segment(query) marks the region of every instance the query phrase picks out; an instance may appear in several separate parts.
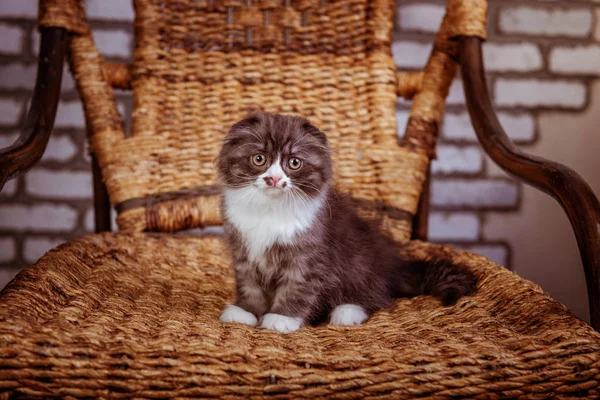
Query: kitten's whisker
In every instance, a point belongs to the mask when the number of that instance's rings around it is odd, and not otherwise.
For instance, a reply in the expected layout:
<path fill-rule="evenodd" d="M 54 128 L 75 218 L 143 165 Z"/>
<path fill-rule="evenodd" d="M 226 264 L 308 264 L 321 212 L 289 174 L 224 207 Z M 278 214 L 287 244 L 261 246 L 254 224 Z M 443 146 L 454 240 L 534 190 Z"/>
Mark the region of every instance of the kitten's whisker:
<path fill-rule="evenodd" d="M 241 189 L 249 187 L 252 184 L 239 184 L 235 185 L 225 184 L 224 186 L 229 189 Z"/>
<path fill-rule="evenodd" d="M 310 207 L 310 203 L 312 200 L 304 193 L 299 189 L 293 187 L 292 190 L 295 195 L 296 193 L 295 199 L 300 200 L 301 204 L 302 202 L 305 207 Z M 328 204 L 328 206 L 330 210 L 330 215 L 331 213 L 331 209 Z"/>
<path fill-rule="evenodd" d="M 254 191 L 247 191 L 240 196 L 240 197 L 235 200 L 237 202 L 241 202 L 245 199 L 250 196 L 250 199 L 252 196 L 250 195 L 252 195 L 259 189 L 257 188 L 256 187 Z M 245 186 L 240 188 L 246 189 L 250 187 L 252 185 L 247 185 Z"/>
<path fill-rule="evenodd" d="M 324 193 L 315 185 L 310 183 L 304 182 L 303 182 L 295 184 L 298 186 L 303 186 L 308 188 L 313 189 L 323 196 L 325 197 Z"/>
<path fill-rule="evenodd" d="M 250 192 L 253 193 L 249 196 L 244 205 L 244 207 L 246 207 L 257 192 L 258 192 L 259 188 L 257 186 L 254 190 L 254 191 Z"/>
<path fill-rule="evenodd" d="M 228 188 L 243 188 L 248 186 L 252 183 L 253 179 L 249 179 L 241 178 L 243 182 L 233 183 L 229 183 L 224 180 L 221 180 L 221 185 L 222 185 Z"/>
<path fill-rule="evenodd" d="M 329 210 L 330 219 L 332 216 L 332 210 L 326 195 L 318 188 L 313 184 L 305 182 L 301 182 L 296 184 L 298 186 L 302 186 L 316 190 L 322 197 Z M 301 193 L 304 195 L 308 198 L 309 197 L 305 193 Z"/>
<path fill-rule="evenodd" d="M 294 188 L 292 189 L 293 199 L 298 200 L 305 206 L 308 206 L 309 204 L 302 196 L 303 193 L 299 190 L 296 188 Z"/>

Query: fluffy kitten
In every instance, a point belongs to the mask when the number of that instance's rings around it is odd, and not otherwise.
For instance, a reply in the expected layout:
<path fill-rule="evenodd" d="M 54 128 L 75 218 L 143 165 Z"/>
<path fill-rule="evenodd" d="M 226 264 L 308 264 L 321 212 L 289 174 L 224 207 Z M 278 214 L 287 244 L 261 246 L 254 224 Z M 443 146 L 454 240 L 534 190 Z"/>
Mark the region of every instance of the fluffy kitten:
<path fill-rule="evenodd" d="M 398 254 L 398 245 L 380 233 L 374 226 L 360 219 L 352 209 L 349 199 L 339 195 L 333 187 L 332 163 L 326 136 L 304 118 L 263 113 L 256 113 L 234 125 L 226 137 L 218 161 L 218 171 L 223 190 L 222 207 L 225 231 L 233 256 L 237 287 L 236 303 L 226 307 L 220 318 L 222 322 L 236 322 L 289 333 L 298 329 L 305 323 L 315 323 L 328 318 L 332 325 L 361 325 L 374 311 L 391 306 L 393 298 L 429 294 L 440 298 L 444 305 L 453 304 L 458 298 L 471 292 L 475 285 L 475 278 L 468 270 L 437 260 L 426 262 L 404 261 Z"/>

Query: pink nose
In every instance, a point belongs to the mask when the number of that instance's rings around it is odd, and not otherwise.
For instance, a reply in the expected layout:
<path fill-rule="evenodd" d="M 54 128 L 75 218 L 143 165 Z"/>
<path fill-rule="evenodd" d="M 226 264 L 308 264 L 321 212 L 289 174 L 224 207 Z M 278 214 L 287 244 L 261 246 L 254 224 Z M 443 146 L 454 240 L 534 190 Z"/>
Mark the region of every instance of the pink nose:
<path fill-rule="evenodd" d="M 274 176 L 272 177 L 271 177 L 273 181 L 273 186 L 277 186 L 278 181 L 282 180 L 280 176 Z"/>

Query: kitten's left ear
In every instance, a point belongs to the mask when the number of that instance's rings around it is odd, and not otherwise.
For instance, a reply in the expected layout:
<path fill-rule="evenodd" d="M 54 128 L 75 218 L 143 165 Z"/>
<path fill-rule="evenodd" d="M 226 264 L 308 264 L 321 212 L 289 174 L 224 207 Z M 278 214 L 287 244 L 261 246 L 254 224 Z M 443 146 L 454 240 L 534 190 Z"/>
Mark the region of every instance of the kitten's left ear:
<path fill-rule="evenodd" d="M 319 140 L 323 145 L 327 146 L 328 144 L 328 140 L 326 135 L 311 123 L 307 120 L 306 119 L 302 126 L 302 129 L 307 133 Z"/>

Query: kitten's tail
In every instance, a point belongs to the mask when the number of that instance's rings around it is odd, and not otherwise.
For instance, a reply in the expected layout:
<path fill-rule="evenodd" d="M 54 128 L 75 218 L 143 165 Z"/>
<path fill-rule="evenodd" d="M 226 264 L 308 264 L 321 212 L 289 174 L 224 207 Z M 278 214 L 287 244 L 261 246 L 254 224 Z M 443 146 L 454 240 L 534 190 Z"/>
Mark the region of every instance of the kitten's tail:
<path fill-rule="evenodd" d="M 404 261 L 400 270 L 400 275 L 396 281 L 395 293 L 397 297 L 412 297 L 416 295 L 423 294 L 430 295 L 439 298 L 443 305 L 447 306 L 455 304 L 457 300 L 464 296 L 471 294 L 474 290 L 477 282 L 475 275 L 468 269 L 462 266 L 454 264 L 450 261 L 439 258 L 434 258 L 427 260 L 416 260 Z"/>

